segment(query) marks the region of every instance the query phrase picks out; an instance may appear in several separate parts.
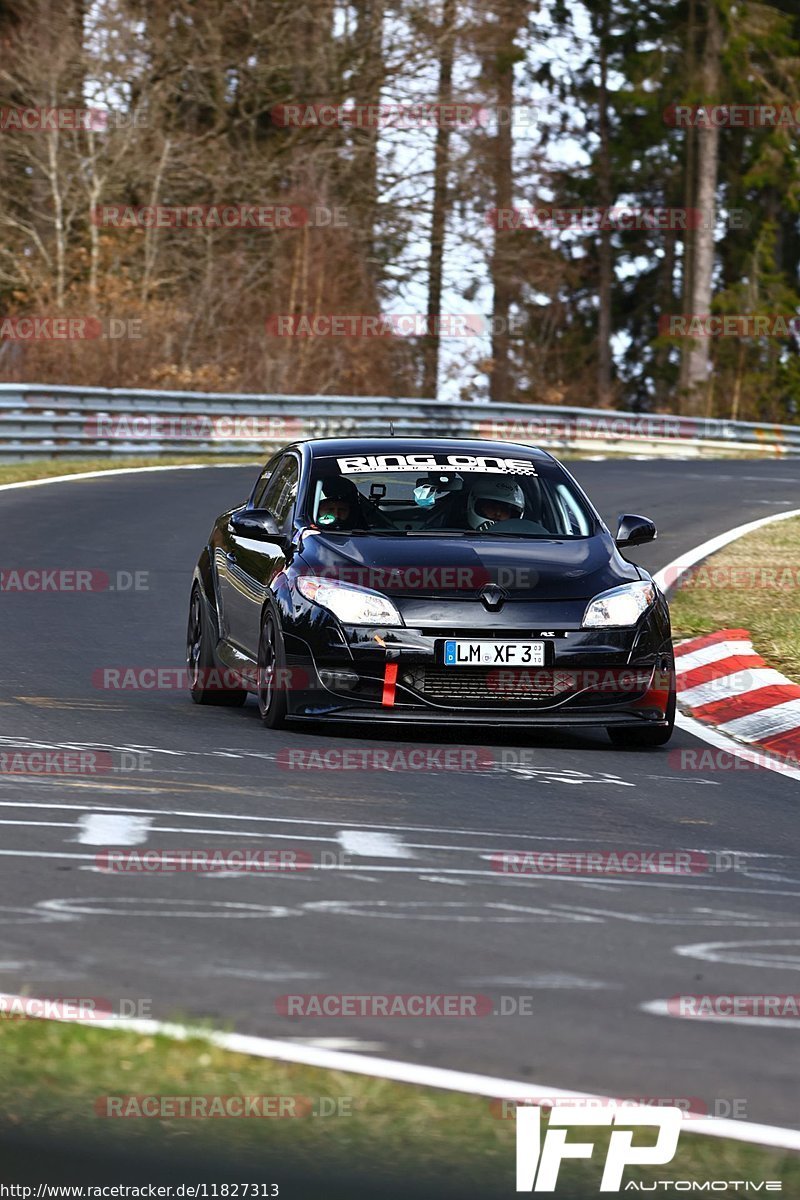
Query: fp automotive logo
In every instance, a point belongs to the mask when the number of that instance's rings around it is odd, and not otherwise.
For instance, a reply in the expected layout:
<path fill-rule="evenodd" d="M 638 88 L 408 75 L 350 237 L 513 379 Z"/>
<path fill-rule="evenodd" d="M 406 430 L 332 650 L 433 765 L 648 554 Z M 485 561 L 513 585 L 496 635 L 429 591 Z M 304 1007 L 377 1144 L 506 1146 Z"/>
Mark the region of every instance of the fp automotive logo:
<path fill-rule="evenodd" d="M 672 1161 L 677 1150 L 682 1118 L 681 1110 L 677 1107 L 582 1109 L 569 1106 L 554 1106 L 550 1112 L 549 1124 L 542 1144 L 540 1108 L 521 1104 L 517 1109 L 517 1192 L 555 1192 L 561 1162 L 565 1159 L 587 1159 L 592 1157 L 594 1144 L 588 1141 L 566 1142 L 568 1128 L 574 1126 L 626 1126 L 611 1133 L 599 1192 L 620 1192 L 624 1168 L 631 1165 L 663 1165 Z M 658 1133 L 654 1145 L 633 1147 L 634 1129 L 642 1126 L 657 1127 Z"/>

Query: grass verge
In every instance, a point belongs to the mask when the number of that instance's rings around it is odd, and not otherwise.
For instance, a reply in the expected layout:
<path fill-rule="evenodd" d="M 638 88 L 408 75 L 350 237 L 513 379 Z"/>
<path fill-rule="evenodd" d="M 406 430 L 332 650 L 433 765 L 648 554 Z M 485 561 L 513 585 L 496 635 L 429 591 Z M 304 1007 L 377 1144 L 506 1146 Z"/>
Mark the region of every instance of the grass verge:
<path fill-rule="evenodd" d="M 201 1164 L 210 1159 L 230 1168 L 228 1179 L 247 1176 L 279 1163 L 323 1173 L 331 1180 L 347 1177 L 357 1168 L 377 1189 L 412 1179 L 423 1195 L 514 1195 L 515 1123 L 495 1101 L 230 1053 L 197 1038 L 186 1042 L 119 1031 L 42 1021 L 0 1019 L 0 1138 L 16 1130 L 41 1131 L 44 1139 L 82 1145 L 89 1161 L 134 1152 L 146 1179 L 158 1179 L 154 1169 L 176 1152 Z M 694 1136 L 683 1136 L 674 1162 L 642 1173 L 632 1169 L 625 1179 L 782 1179 L 784 1194 L 800 1195 L 800 1155 Z M 117 1099 L 115 1112 L 141 1111 L 143 1096 L 230 1096 L 270 1097 L 286 1118 L 108 1118 L 109 1096 Z M 574 1141 L 594 1136 L 598 1144 L 594 1164 L 564 1164 L 556 1193 L 577 1200 L 597 1196 L 604 1132 L 575 1130 Z"/>
<path fill-rule="evenodd" d="M 673 633 L 676 639 L 692 637 L 727 628 L 744 628 L 750 631 L 755 648 L 771 666 L 781 671 L 794 681 L 800 683 L 800 606 L 797 599 L 800 582 L 800 518 L 793 518 L 763 527 L 735 541 L 688 573 L 670 599 Z"/>

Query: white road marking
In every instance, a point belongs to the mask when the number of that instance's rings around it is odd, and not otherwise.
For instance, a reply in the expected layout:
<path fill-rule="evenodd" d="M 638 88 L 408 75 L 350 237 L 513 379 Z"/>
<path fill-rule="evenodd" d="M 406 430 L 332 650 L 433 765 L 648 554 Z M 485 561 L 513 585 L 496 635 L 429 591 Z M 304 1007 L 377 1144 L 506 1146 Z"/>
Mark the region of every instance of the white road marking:
<path fill-rule="evenodd" d="M 337 840 L 346 854 L 358 856 L 381 857 L 395 859 L 404 859 L 416 857 L 397 835 L 391 834 L 357 830 L 344 830 L 337 833 Z"/>
<path fill-rule="evenodd" d="M 532 917 L 539 923 L 576 922 L 594 922 L 600 919 L 591 915 L 553 909 L 546 907 L 541 908 L 500 902 L 477 903 L 436 901 L 405 901 L 391 902 L 383 900 L 369 901 L 328 900 L 304 903 L 303 909 L 330 915 L 402 920 L 443 921 L 462 923 L 530 923 Z"/>
<path fill-rule="evenodd" d="M 322 979 L 326 977 L 325 972 L 307 971 L 301 971 L 290 968 L 267 970 L 257 970 L 232 966 L 212 966 L 202 971 L 203 976 L 234 978 L 263 982 L 283 982 L 293 980 L 310 980 Z"/>
<path fill-rule="evenodd" d="M 199 1038 L 221 1049 L 253 1056 L 303 1064 L 315 1067 L 489 1098 L 517 1099 L 521 1101 L 548 1100 L 555 1096 L 579 1100 L 610 1099 L 595 1093 L 579 1092 L 528 1080 L 522 1081 L 363 1055 L 289 1042 L 285 1039 L 270 1039 L 241 1034 L 216 1032 L 207 1029 L 143 1019 L 116 1018 L 101 1022 L 95 1020 L 78 1022 L 96 1027 L 125 1030 L 148 1036 L 161 1035 L 180 1041 Z M 709 1118 L 686 1120 L 683 1133 L 730 1139 L 746 1143 L 800 1151 L 800 1131 L 791 1129 L 725 1118 Z M 9 999 L 18 1003 L 25 1002 L 23 997 L 14 996 Z"/>
<path fill-rule="evenodd" d="M 156 897 L 84 897 L 80 898 L 59 898 L 38 902 L 36 909 L 50 914 L 119 916 L 124 917 L 146 917 L 160 919 L 167 917 L 208 919 L 213 918 L 231 919 L 266 918 L 280 918 L 300 915 L 299 911 L 276 905 L 262 905 L 238 902 L 185 900 Z"/>
<path fill-rule="evenodd" d="M 673 912 L 661 913 L 609 910 L 600 908 L 568 905 L 563 907 L 568 911 L 588 912 L 600 917 L 607 917 L 638 924 L 719 926 L 747 928 L 795 926 L 800 924 L 800 918 L 785 918 L 763 917 L 731 910 L 695 907 L 681 914 Z"/>
<path fill-rule="evenodd" d="M 425 882 L 437 883 L 463 887 L 468 886 L 466 881 L 458 879 L 437 875 L 428 875 L 420 874 L 419 880 Z"/>
<path fill-rule="evenodd" d="M 38 905 L 30 908 L 7 906 L 0 906 L 0 924 L 39 924 L 57 921 L 72 921 L 76 919 L 68 913 L 42 912 Z"/>
<path fill-rule="evenodd" d="M 143 844 L 147 841 L 152 819 L 128 814 L 87 812 L 79 818 L 78 825 L 79 829 L 75 840 L 81 844 L 107 846 L 131 846 Z"/>
<path fill-rule="evenodd" d="M 546 785 L 555 783 L 573 785 L 591 784 L 596 785 L 612 785 L 626 787 L 636 787 L 635 783 L 624 780 L 617 775 L 607 772 L 594 773 L 571 769 L 541 768 L 536 768 L 532 766 L 511 764 L 502 767 L 503 772 L 518 778 L 535 779 L 540 783 Z"/>
<path fill-rule="evenodd" d="M 602 888 L 641 887 L 684 892 L 693 890 L 716 895 L 726 891 L 749 897 L 762 896 L 800 898 L 800 889 L 741 887 L 713 883 L 691 884 L 684 877 L 678 883 L 656 882 L 652 878 L 608 880 L 601 884 L 594 880 L 568 875 L 527 878 L 501 875 L 497 872 L 470 868 L 436 868 L 439 875 L 477 877 L 485 881 L 494 880 L 510 887 L 530 887 L 546 879 L 560 884 L 568 883 L 590 890 Z M 0 857 L 17 857 L 38 859 L 95 860 L 96 855 L 75 853 L 0 849 Z M 430 869 L 420 866 L 394 866 L 371 864 L 368 870 L 372 873 L 413 874 L 419 876 L 428 873 Z M 304 871 L 337 871 L 346 876 L 352 871 L 352 866 L 345 863 L 311 863 L 304 866 Z M 261 873 L 250 876 L 263 880 L 274 877 Z M 613 914 L 633 919 L 639 919 L 629 914 Z M 285 878 L 294 873 L 280 873 Z"/>
<path fill-rule="evenodd" d="M 337 1037 L 303 1038 L 297 1037 L 285 1038 L 290 1044 L 303 1045 L 324 1049 L 340 1051 L 354 1051 L 358 1052 L 379 1051 L 385 1049 L 385 1043 L 364 1040 L 359 1038 Z"/>
<path fill-rule="evenodd" d="M 697 943 L 675 947 L 675 953 L 681 956 L 700 959 L 707 962 L 728 964 L 751 967 L 790 970 L 800 970 L 800 941 L 789 939 L 774 940 Z M 781 954 L 761 953 L 764 947 L 793 947 L 794 953 Z"/>
<path fill-rule="evenodd" d="M 537 990 L 565 989 L 570 990 L 600 990 L 621 987 L 621 984 L 613 984 L 602 981 L 592 980 L 569 974 L 553 972 L 554 973 L 539 973 L 528 976 L 482 976 L 464 979 L 462 983 L 472 986 L 499 986 L 527 988 Z"/>
<path fill-rule="evenodd" d="M 127 813 L 154 816 L 201 818 L 206 820 L 237 821 L 260 823 L 341 828 L 342 821 L 329 821 L 315 818 L 273 817 L 247 814 L 217 813 L 194 810 L 142 808 L 104 803 L 93 805 L 44 801 L 16 801 L 0 801 L 0 808 L 9 807 L 32 809 L 47 809 Z M 403 833 L 428 833 L 487 838 L 563 842 L 585 842 L 586 838 L 576 837 L 533 835 L 526 833 L 515 834 L 506 831 L 463 829 L 450 827 L 391 825 L 359 822 L 359 829 L 388 831 L 396 836 Z M 618 845 L 618 837 L 610 836 L 606 838 L 593 838 L 595 842 L 606 841 Z"/>
<path fill-rule="evenodd" d="M 708 1022 L 736 1026 L 746 1026 L 780 1028 L 795 1028 L 800 1027 L 800 1018 L 789 1017 L 784 1018 L 761 1016 L 710 1014 L 700 1017 L 681 1014 L 672 1010 L 668 1000 L 659 999 L 650 1001 L 639 1005 L 640 1010 L 654 1015 L 668 1017 L 679 1020 L 693 1021 L 698 1024 L 703 1024 Z"/>
<path fill-rule="evenodd" d="M 121 468 L 75 473 L 4 484 L 0 485 L 0 491 L 6 491 L 69 482 L 133 474 L 169 471 L 179 471 L 253 466 L 258 465 L 255 461 L 251 463 L 230 463 L 222 464 L 200 463 Z"/>

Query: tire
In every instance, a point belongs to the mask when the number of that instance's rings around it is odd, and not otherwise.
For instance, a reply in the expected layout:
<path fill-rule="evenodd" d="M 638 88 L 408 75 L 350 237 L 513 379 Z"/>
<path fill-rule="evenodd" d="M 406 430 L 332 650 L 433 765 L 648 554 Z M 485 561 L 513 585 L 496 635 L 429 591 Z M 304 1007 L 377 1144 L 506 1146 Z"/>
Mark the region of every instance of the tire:
<path fill-rule="evenodd" d="M 655 748 L 667 744 L 672 736 L 674 728 L 676 709 L 676 690 L 674 668 L 671 675 L 671 684 L 667 707 L 667 722 L 666 726 L 651 728 L 646 727 L 640 728 L 610 727 L 606 730 L 613 745 L 623 748 Z"/>
<path fill-rule="evenodd" d="M 265 727 L 271 729 L 281 729 L 286 722 L 288 708 L 286 688 L 274 680 L 274 672 L 281 672 L 285 665 L 285 656 L 282 636 L 277 618 L 269 607 L 263 614 L 259 640 L 258 657 L 257 693 L 260 716 Z"/>
<path fill-rule="evenodd" d="M 203 683 L 213 679 L 215 673 L 219 675 L 221 684 L 223 677 L 214 659 L 212 633 L 207 611 L 207 606 L 199 585 L 195 583 L 192 589 L 187 634 L 187 660 L 190 693 L 193 703 L 232 707 L 244 705 L 248 692 L 244 689 L 208 687 Z"/>

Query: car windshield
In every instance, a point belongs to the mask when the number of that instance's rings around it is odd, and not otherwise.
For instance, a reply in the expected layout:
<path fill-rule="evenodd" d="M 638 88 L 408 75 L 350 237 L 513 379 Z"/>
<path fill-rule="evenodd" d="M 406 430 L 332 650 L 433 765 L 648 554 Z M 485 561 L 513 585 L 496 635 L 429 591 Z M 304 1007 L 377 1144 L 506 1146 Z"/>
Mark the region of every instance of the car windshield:
<path fill-rule="evenodd" d="M 442 453 L 429 453 L 335 456 L 315 460 L 307 501 L 308 516 L 314 525 L 329 532 L 410 535 L 456 534 L 493 537 L 572 538 L 589 536 L 594 530 L 594 517 L 568 475 L 555 463 L 536 459 L 507 457 L 507 450 L 495 456 Z"/>

